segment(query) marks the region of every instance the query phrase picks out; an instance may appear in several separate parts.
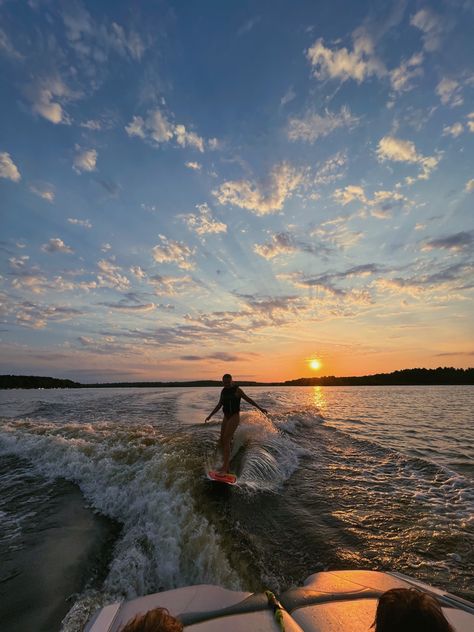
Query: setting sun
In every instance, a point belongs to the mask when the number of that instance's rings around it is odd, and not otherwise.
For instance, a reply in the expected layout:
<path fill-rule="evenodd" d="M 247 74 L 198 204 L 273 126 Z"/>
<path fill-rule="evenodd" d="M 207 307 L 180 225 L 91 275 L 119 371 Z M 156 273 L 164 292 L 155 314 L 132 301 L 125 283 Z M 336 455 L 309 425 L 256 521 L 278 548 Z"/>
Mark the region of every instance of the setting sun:
<path fill-rule="evenodd" d="M 314 358 L 310 360 L 309 361 L 309 367 L 313 370 L 318 370 L 321 368 L 322 364 L 320 360 Z"/>

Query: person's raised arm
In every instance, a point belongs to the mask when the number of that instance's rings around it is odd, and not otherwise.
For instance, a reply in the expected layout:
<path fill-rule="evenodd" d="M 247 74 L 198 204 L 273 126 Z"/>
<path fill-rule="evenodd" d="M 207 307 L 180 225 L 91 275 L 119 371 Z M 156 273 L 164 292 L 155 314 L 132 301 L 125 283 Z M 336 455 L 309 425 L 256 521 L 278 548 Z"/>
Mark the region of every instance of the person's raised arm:
<path fill-rule="evenodd" d="M 212 412 L 206 417 L 205 422 L 206 423 L 210 420 L 213 415 L 218 412 L 218 410 L 222 407 L 223 403 L 222 401 L 222 397 L 221 396 L 218 403 Z"/>
<path fill-rule="evenodd" d="M 267 410 L 261 407 L 254 401 L 249 397 L 239 388 L 238 390 L 238 394 L 246 401 L 250 404 L 257 408 L 259 411 L 265 414 L 269 414 Z"/>

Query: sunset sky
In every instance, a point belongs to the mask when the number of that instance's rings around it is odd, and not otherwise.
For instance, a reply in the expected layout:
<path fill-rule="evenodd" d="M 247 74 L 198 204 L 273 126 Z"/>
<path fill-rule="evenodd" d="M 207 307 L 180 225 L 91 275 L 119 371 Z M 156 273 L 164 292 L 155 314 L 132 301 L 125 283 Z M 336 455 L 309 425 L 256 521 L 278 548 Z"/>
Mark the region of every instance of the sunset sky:
<path fill-rule="evenodd" d="M 0 122 L 1 285 L 0 373 L 47 375 L 84 381 L 217 379 L 228 370 L 238 379 L 273 380 L 312 375 L 358 375 L 404 368 L 473 365 L 474 125 L 474 3 L 469 0 L 408 1 L 294 0 L 109 1 L 31 0 L 0 2 L 1 117 Z M 316 372 L 307 365 L 313 357 L 323 362 Z"/>

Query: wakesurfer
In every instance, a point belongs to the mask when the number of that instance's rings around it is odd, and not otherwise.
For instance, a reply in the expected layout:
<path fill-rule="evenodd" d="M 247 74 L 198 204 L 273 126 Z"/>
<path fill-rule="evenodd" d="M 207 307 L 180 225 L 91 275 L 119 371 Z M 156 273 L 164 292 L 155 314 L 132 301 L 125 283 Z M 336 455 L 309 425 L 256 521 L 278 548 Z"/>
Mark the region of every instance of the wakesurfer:
<path fill-rule="evenodd" d="M 240 421 L 240 400 L 243 399 L 263 413 L 267 415 L 267 410 L 261 407 L 243 392 L 238 385 L 233 383 L 231 374 L 225 374 L 222 379 L 224 387 L 223 387 L 218 404 L 205 420 L 206 424 L 216 412 L 222 407 L 224 416 L 222 422 L 219 442 L 221 446 L 223 454 L 223 462 L 222 467 L 217 471 L 221 475 L 229 473 L 231 446 L 233 436 Z"/>

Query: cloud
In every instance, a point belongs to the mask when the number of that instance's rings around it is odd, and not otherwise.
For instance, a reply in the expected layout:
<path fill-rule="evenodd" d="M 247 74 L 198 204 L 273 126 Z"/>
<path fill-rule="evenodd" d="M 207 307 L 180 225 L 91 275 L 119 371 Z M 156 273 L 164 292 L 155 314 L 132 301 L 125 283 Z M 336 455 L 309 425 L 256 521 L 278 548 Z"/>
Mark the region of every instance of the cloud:
<path fill-rule="evenodd" d="M 290 86 L 286 93 L 283 96 L 280 100 L 280 105 L 283 107 L 296 98 L 296 93 L 293 88 L 294 87 Z"/>
<path fill-rule="evenodd" d="M 234 362 L 246 359 L 246 357 L 242 355 L 231 354 L 226 352 L 216 352 L 211 354 L 201 355 L 183 355 L 178 358 L 184 361 L 192 361 L 213 360 L 221 362 Z"/>
<path fill-rule="evenodd" d="M 467 115 L 467 120 L 468 118 L 467 125 L 470 132 L 474 132 L 474 112 L 471 112 L 471 113 Z"/>
<path fill-rule="evenodd" d="M 264 244 L 255 244 L 253 250 L 262 257 L 268 260 L 273 258 L 282 254 L 289 254 L 298 250 L 291 234 L 287 232 L 280 232 L 271 236 L 271 241 Z"/>
<path fill-rule="evenodd" d="M 104 259 L 98 261 L 99 272 L 97 275 L 98 282 L 100 287 L 108 287 L 123 291 L 128 289 L 130 286 L 130 282 L 128 278 L 121 273 L 121 268 L 112 262 Z"/>
<path fill-rule="evenodd" d="M 459 263 L 452 265 L 442 267 L 437 270 L 433 271 L 434 264 L 431 260 L 427 266 L 426 271 L 421 271 L 407 278 L 399 277 L 394 277 L 386 279 L 377 279 L 374 283 L 379 289 L 388 291 L 395 294 L 408 294 L 416 298 L 425 293 L 443 292 L 443 300 L 453 300 L 453 292 L 462 290 L 466 280 L 469 283 L 468 287 L 472 287 L 470 280 L 472 277 L 473 268 L 472 264 Z"/>
<path fill-rule="evenodd" d="M 443 249 L 458 252 L 470 248 L 474 243 L 474 231 L 462 231 L 448 236 L 428 241 L 423 245 L 422 250 L 425 251 L 429 251 L 435 249 Z"/>
<path fill-rule="evenodd" d="M 158 263 L 175 263 L 180 268 L 189 270 L 195 267 L 194 263 L 189 259 L 195 254 L 195 250 L 189 247 L 182 242 L 171 240 L 161 234 L 159 236 L 161 243 L 153 247 L 152 251 L 154 260 Z"/>
<path fill-rule="evenodd" d="M 432 170 L 436 168 L 440 159 L 440 155 L 434 156 L 429 156 L 425 157 L 417 152 L 415 144 L 411 141 L 397 138 L 390 136 L 385 136 L 379 142 L 377 150 L 377 156 L 380 162 L 387 160 L 398 162 L 405 162 L 418 164 L 421 169 L 418 179 L 428 179 Z"/>
<path fill-rule="evenodd" d="M 324 115 L 320 115 L 313 112 L 307 112 L 303 118 L 293 118 L 289 120 L 287 134 L 290 141 L 302 140 L 313 144 L 318 138 L 327 136 L 337 129 L 342 128 L 352 129 L 358 123 L 359 119 L 351 114 L 350 109 L 346 106 L 342 106 L 338 114 L 326 110 Z"/>
<path fill-rule="evenodd" d="M 367 201 L 364 190 L 361 186 L 355 185 L 348 185 L 342 189 L 338 189 L 334 191 L 333 196 L 336 202 L 344 206 L 355 200 L 366 203 Z"/>
<path fill-rule="evenodd" d="M 462 88 L 458 81 L 444 76 L 438 84 L 436 88 L 436 93 L 440 98 L 441 102 L 445 105 L 453 107 L 459 106 L 463 104 Z"/>
<path fill-rule="evenodd" d="M 50 202 L 54 202 L 55 194 L 54 188 L 51 184 L 35 185 L 31 184 L 29 188 L 33 193 L 46 200 Z"/>
<path fill-rule="evenodd" d="M 349 79 L 353 79 L 360 83 L 374 74 L 379 77 L 386 75 L 386 70 L 382 62 L 375 56 L 374 43 L 370 35 L 364 29 L 360 28 L 353 32 L 353 47 L 352 52 L 346 48 L 332 49 L 324 46 L 323 39 L 319 38 L 307 52 L 307 57 L 313 68 L 313 76 L 321 80 L 328 79 L 339 79 L 344 82 Z"/>
<path fill-rule="evenodd" d="M 280 211 L 286 201 L 303 181 L 304 174 L 287 163 L 281 163 L 274 166 L 265 182 L 258 182 L 246 180 L 230 181 L 225 182 L 216 190 L 212 192 L 220 204 L 235 206 L 249 210 L 258 215 L 264 215 Z"/>
<path fill-rule="evenodd" d="M 91 119 L 80 123 L 80 127 L 91 130 L 92 131 L 98 131 L 102 129 L 103 126 L 101 122 L 102 121 L 96 120 Z"/>
<path fill-rule="evenodd" d="M 318 166 L 314 180 L 314 184 L 319 185 L 326 185 L 335 181 L 343 177 L 344 173 L 342 169 L 347 162 L 347 156 L 345 152 L 339 151 Z"/>
<path fill-rule="evenodd" d="M 64 103 L 75 100 L 81 96 L 80 92 L 75 92 L 68 87 L 59 76 L 51 76 L 40 79 L 26 88 L 26 94 L 32 105 L 33 111 L 54 124 L 70 124 L 70 118 L 63 108 Z"/>
<path fill-rule="evenodd" d="M 90 220 L 86 219 L 84 220 L 73 218 L 68 218 L 68 223 L 86 228 L 87 229 L 93 228 L 91 223 Z"/>
<path fill-rule="evenodd" d="M 204 153 L 204 148 L 205 140 L 192 131 L 188 131 L 184 124 L 174 124 L 169 121 L 166 114 L 156 107 L 154 110 L 150 110 L 144 118 L 140 116 L 133 116 L 132 120 L 124 129 L 130 137 L 136 136 L 144 140 L 148 140 L 156 144 L 166 143 L 170 141 L 174 138 L 179 146 L 184 147 L 190 146 Z M 211 143 L 217 139 L 212 139 L 208 142 Z"/>
<path fill-rule="evenodd" d="M 241 36 L 249 32 L 261 21 L 261 17 L 260 16 L 256 16 L 247 20 L 246 22 L 242 24 L 242 25 L 238 30 L 236 35 Z"/>
<path fill-rule="evenodd" d="M 189 146 L 193 147 L 201 152 L 204 152 L 204 139 L 200 137 L 194 132 L 187 131 L 185 126 L 181 124 L 175 126 L 174 131 L 175 136 L 178 144 L 183 147 Z"/>
<path fill-rule="evenodd" d="M 175 295 L 183 293 L 185 290 L 190 288 L 194 283 L 191 277 L 187 275 L 185 276 L 180 276 L 158 275 L 149 276 L 149 282 L 154 286 L 156 295 Z"/>
<path fill-rule="evenodd" d="M 132 29 L 125 30 L 120 24 L 113 22 L 109 25 L 104 23 L 100 24 L 94 21 L 88 11 L 79 3 L 70 2 L 63 5 L 62 17 L 66 28 L 66 36 L 70 45 L 80 57 L 88 58 L 97 63 L 105 63 L 112 52 L 124 58 L 140 61 L 147 47 L 141 35 Z"/>
<path fill-rule="evenodd" d="M 474 179 L 470 179 L 470 180 L 466 182 L 465 189 L 466 192 L 470 193 L 474 191 Z"/>
<path fill-rule="evenodd" d="M 83 315 L 83 311 L 64 305 L 51 305 L 45 306 L 27 301 L 23 301 L 19 306 L 16 316 L 17 323 L 22 326 L 35 329 L 42 329 L 46 327 L 49 320 L 57 322 L 63 322 L 79 316 Z"/>
<path fill-rule="evenodd" d="M 157 144 L 167 142 L 173 138 L 173 127 L 164 114 L 158 109 L 150 110 L 144 120 L 141 116 L 133 116 L 132 121 L 124 128 L 129 136 L 137 136 L 143 139 L 150 138 Z"/>
<path fill-rule="evenodd" d="M 311 236 L 317 237 L 323 241 L 323 247 L 329 252 L 334 248 L 344 251 L 349 249 L 358 243 L 364 237 L 364 233 L 360 231 L 353 231 L 348 228 L 348 222 L 354 216 L 339 216 L 325 222 L 311 231 Z"/>
<path fill-rule="evenodd" d="M 185 166 L 190 169 L 194 170 L 198 170 L 198 171 L 202 169 L 202 165 L 200 163 L 196 162 L 188 161 L 189 162 L 185 162 Z"/>
<path fill-rule="evenodd" d="M 413 80 L 423 75 L 423 70 L 421 67 L 424 58 L 422 53 L 416 53 L 410 57 L 407 61 L 403 61 L 399 66 L 390 72 L 390 79 L 392 87 L 396 92 L 406 92 L 410 90 L 414 87 Z"/>
<path fill-rule="evenodd" d="M 14 182 L 19 182 L 21 179 L 21 175 L 17 167 L 14 163 L 9 153 L 7 152 L 0 152 L 0 178 L 3 178 L 11 180 Z"/>
<path fill-rule="evenodd" d="M 134 313 L 147 313 L 155 310 L 156 308 L 155 303 L 143 303 L 131 304 L 126 301 L 122 301 L 118 303 L 101 303 L 99 304 L 113 310 Z"/>
<path fill-rule="evenodd" d="M 440 48 L 443 30 L 443 23 L 441 17 L 429 8 L 424 8 L 420 10 L 410 18 L 410 24 L 422 31 L 423 44 L 426 51 L 432 52 Z"/>
<path fill-rule="evenodd" d="M 95 149 L 86 150 L 82 150 L 79 146 L 76 145 L 77 154 L 74 158 L 73 165 L 73 169 L 78 173 L 95 171 L 96 167 L 97 159 L 98 155 Z"/>
<path fill-rule="evenodd" d="M 196 207 L 199 211 L 199 214 L 192 214 L 184 215 L 183 218 L 188 228 L 199 235 L 223 233 L 227 232 L 227 225 L 214 219 L 211 214 L 211 210 L 206 203 L 196 205 Z"/>
<path fill-rule="evenodd" d="M 0 30 L 0 52 L 5 54 L 12 59 L 19 60 L 24 59 L 24 56 L 16 50 L 9 37 L 2 28 Z"/>
<path fill-rule="evenodd" d="M 139 266 L 131 266 L 130 271 L 137 279 L 141 280 L 146 278 L 146 272 Z"/>
<path fill-rule="evenodd" d="M 58 252 L 66 254 L 72 254 L 74 251 L 68 246 L 59 238 L 51 238 L 47 243 L 42 245 L 41 250 L 50 254 Z"/>
<path fill-rule="evenodd" d="M 457 122 L 450 126 L 445 126 L 443 129 L 443 136 L 449 135 L 455 138 L 456 138 L 463 133 L 464 129 L 464 128 L 462 124 L 463 123 Z"/>

